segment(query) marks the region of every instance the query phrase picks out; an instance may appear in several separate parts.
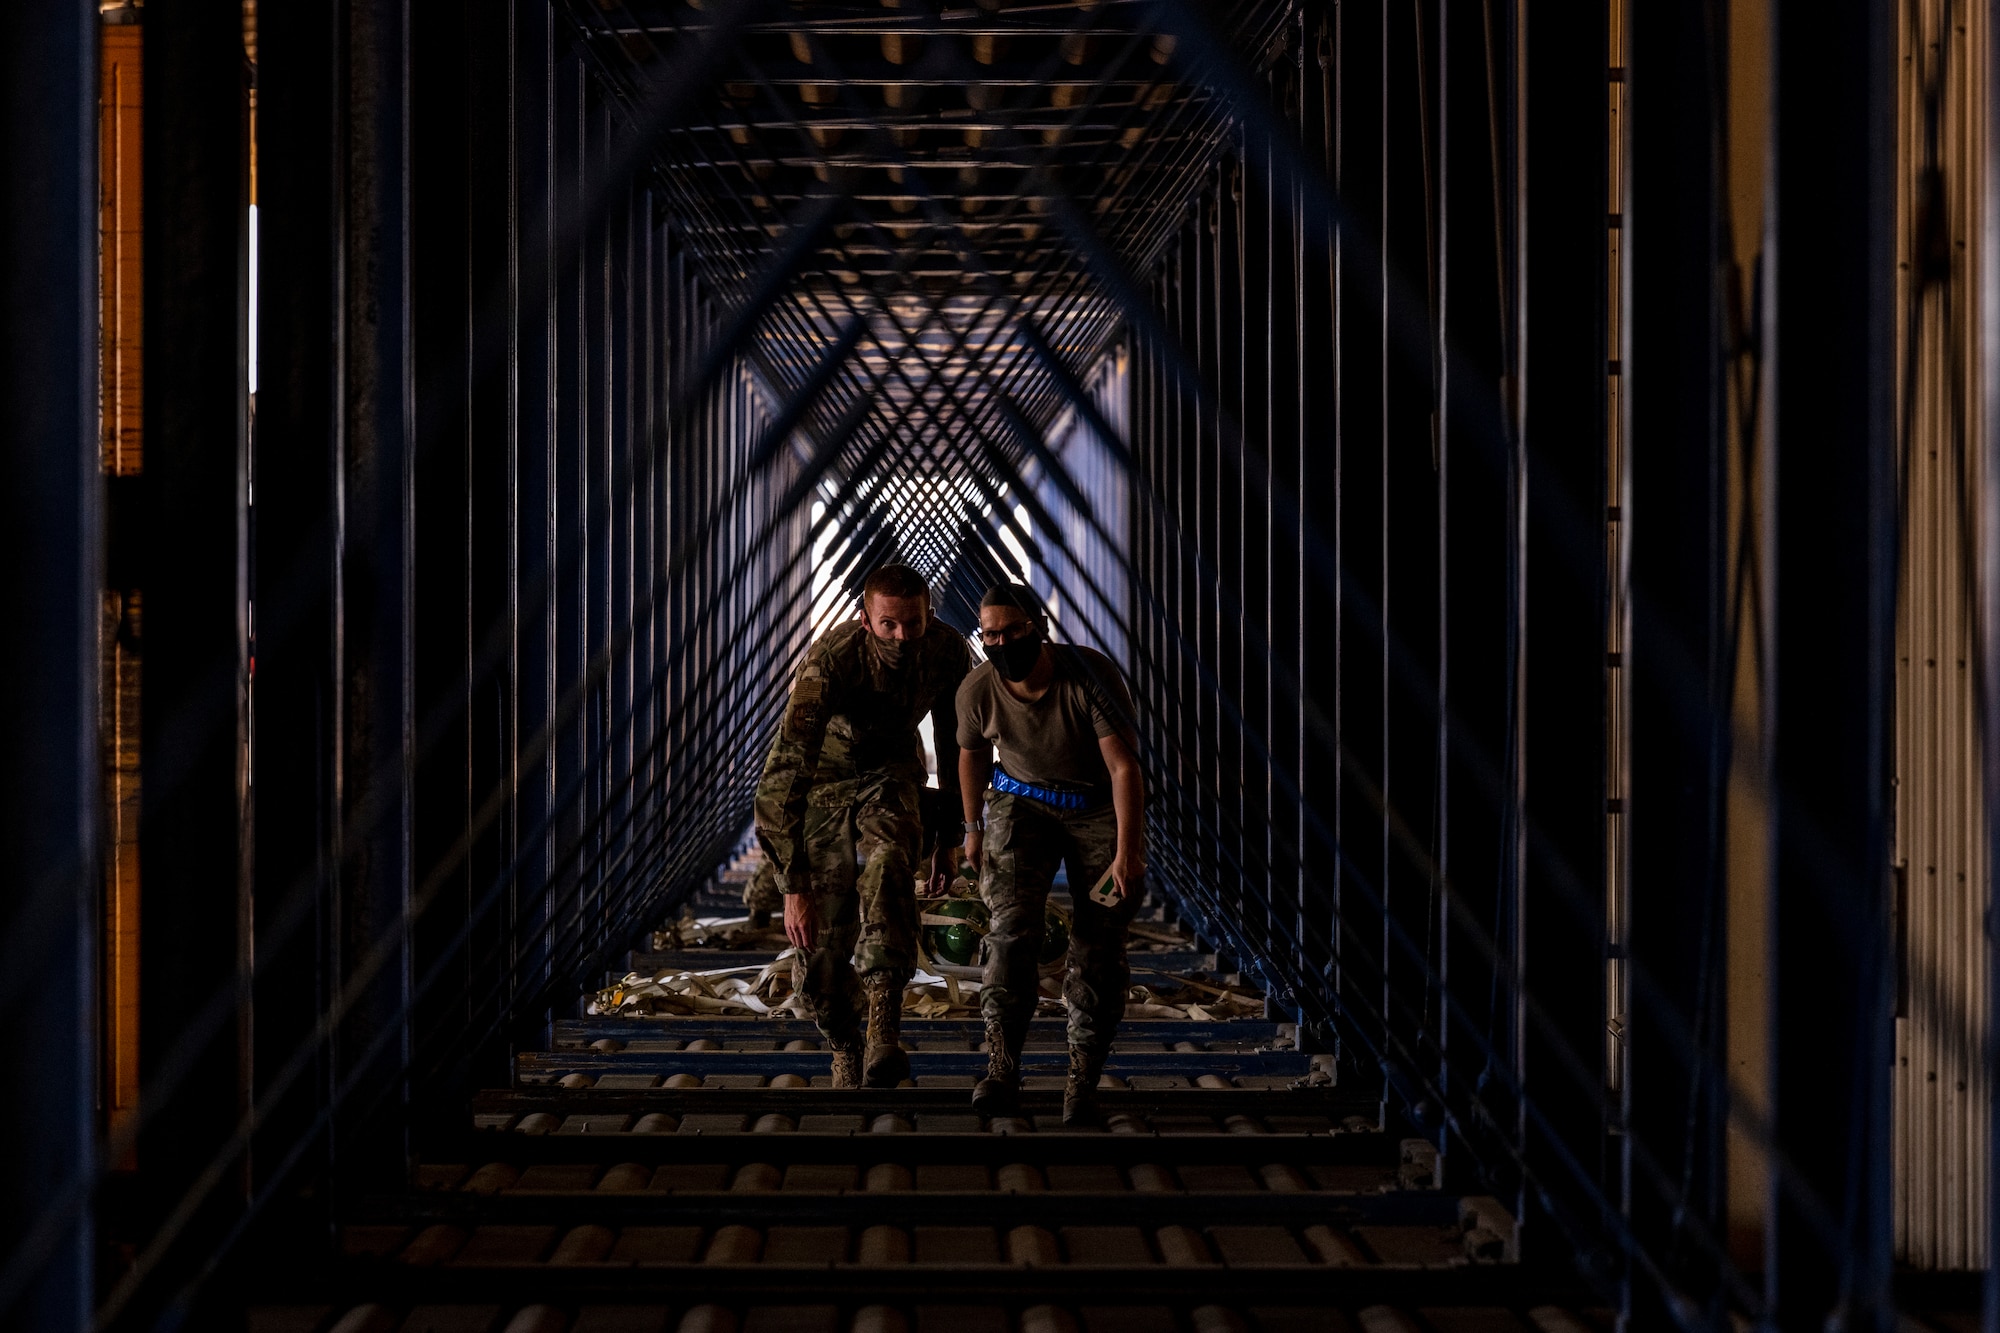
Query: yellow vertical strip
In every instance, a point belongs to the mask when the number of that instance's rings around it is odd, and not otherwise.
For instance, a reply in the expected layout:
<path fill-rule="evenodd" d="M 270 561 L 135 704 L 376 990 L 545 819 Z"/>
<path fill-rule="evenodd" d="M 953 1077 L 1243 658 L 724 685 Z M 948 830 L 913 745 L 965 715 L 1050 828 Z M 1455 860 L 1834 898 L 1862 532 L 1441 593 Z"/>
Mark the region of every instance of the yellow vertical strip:
<path fill-rule="evenodd" d="M 104 1097 L 111 1135 L 116 1136 L 136 1111 L 139 1097 L 139 817 L 140 594 L 137 588 L 111 588 L 104 596 L 102 735 L 104 742 L 108 845 L 103 923 Z M 101 422 L 103 468 L 110 478 L 133 477 L 142 472 L 142 286 L 141 27 L 130 23 L 108 23 L 101 28 L 100 141 Z M 130 1157 L 116 1165 L 130 1169 Z"/>
<path fill-rule="evenodd" d="M 1727 1142 L 1727 1238 L 1731 1261 L 1742 1271 L 1762 1270 L 1769 1185 L 1768 1160 L 1755 1127 L 1769 1112 L 1767 950 L 1769 898 L 1769 812 L 1763 744 L 1764 547 L 1763 498 L 1759 493 L 1760 451 L 1768 446 L 1757 357 L 1759 311 L 1754 307 L 1755 275 L 1763 245 L 1770 87 L 1770 16 L 1767 0 L 1734 0 L 1729 9 L 1724 182 L 1729 229 L 1724 239 L 1729 276 L 1727 555 L 1725 614 L 1738 628 L 1731 708 L 1732 762 L 1726 789 L 1726 1056 L 1731 1088 L 1743 1098 L 1732 1111 Z"/>
<path fill-rule="evenodd" d="M 118 476 L 136 475 L 141 469 L 141 183 L 141 29 L 133 23 L 101 28 L 101 271 L 103 424 L 106 472 Z"/>

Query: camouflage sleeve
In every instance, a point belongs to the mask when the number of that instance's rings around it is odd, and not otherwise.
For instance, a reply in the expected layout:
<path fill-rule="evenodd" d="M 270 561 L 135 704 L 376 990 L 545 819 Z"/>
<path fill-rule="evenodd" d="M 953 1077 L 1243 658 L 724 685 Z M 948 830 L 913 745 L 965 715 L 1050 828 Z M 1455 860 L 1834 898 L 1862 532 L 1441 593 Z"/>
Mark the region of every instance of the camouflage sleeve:
<path fill-rule="evenodd" d="M 785 893 L 803 892 L 809 888 L 809 866 L 803 837 L 808 795 L 816 776 L 829 718 L 833 710 L 833 679 L 820 653 L 811 651 L 797 674 L 780 728 L 769 753 L 755 799 L 754 816 L 760 844 L 783 877 Z"/>
<path fill-rule="evenodd" d="M 956 703 L 958 689 L 972 668 L 970 652 L 963 639 L 954 637 L 957 651 L 948 659 L 949 665 L 931 706 L 932 733 L 938 776 L 938 790 L 950 800 L 950 808 L 957 812 L 960 793 L 959 768 L 960 747 Z"/>

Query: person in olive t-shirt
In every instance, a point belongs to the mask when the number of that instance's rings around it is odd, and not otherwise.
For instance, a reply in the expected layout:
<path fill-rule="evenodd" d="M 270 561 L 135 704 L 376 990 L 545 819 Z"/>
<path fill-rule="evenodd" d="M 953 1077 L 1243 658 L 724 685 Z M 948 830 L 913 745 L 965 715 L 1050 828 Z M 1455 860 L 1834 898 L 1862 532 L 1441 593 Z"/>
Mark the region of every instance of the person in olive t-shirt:
<path fill-rule="evenodd" d="M 990 1053 L 988 1074 L 975 1088 L 972 1106 L 986 1115 L 1008 1113 L 1018 1105 L 1020 1051 L 1038 999 L 1037 982 L 1047 900 L 1058 863 L 1066 866 L 1074 901 L 1069 966 L 1063 989 L 1069 1008 L 1070 1066 L 1064 1101 L 1065 1125 L 1096 1122 L 1096 1086 L 1123 1010 L 1130 977 L 1124 937 L 1145 893 L 1144 794 L 1129 692 L 1117 667 L 1100 652 L 1047 642 L 1045 618 L 1031 590 L 1001 583 L 986 591 L 980 610 L 980 634 L 989 659 L 966 676 L 955 696 L 968 862 L 979 871 L 980 892 L 992 914 L 980 1001 Z M 1109 873 L 1111 906 L 1090 896 Z"/>

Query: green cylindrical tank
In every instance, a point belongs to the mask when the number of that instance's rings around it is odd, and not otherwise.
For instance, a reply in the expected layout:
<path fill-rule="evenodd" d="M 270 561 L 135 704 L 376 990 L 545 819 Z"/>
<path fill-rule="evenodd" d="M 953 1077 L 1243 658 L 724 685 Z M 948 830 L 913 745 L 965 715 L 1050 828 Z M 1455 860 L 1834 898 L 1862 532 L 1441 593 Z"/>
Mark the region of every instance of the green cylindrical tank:
<path fill-rule="evenodd" d="M 922 929 L 923 946 L 930 958 L 937 962 L 963 967 L 973 967 L 979 964 L 980 942 L 991 920 L 984 902 L 974 898 L 952 898 L 922 906 L 925 918 L 954 918 L 967 924 L 946 924 L 936 920 L 927 920 Z"/>

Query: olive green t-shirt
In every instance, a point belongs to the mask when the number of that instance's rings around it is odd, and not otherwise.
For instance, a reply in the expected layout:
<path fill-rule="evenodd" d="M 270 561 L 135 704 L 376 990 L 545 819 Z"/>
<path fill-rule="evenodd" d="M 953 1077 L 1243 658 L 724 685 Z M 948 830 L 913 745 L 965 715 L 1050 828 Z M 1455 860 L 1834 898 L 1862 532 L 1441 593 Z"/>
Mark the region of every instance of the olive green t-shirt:
<path fill-rule="evenodd" d="M 1021 782 L 1038 785 L 1107 786 L 1111 780 L 1098 743 L 1099 736 L 1128 735 L 1133 711 L 1129 691 L 1117 666 L 1102 653 L 1076 645 L 1052 645 L 1057 670 L 1047 691 L 1036 701 L 1024 701 L 1010 693 L 992 661 L 979 665 L 963 679 L 956 696 L 959 746 L 971 749 L 992 745 L 1005 772 Z"/>

